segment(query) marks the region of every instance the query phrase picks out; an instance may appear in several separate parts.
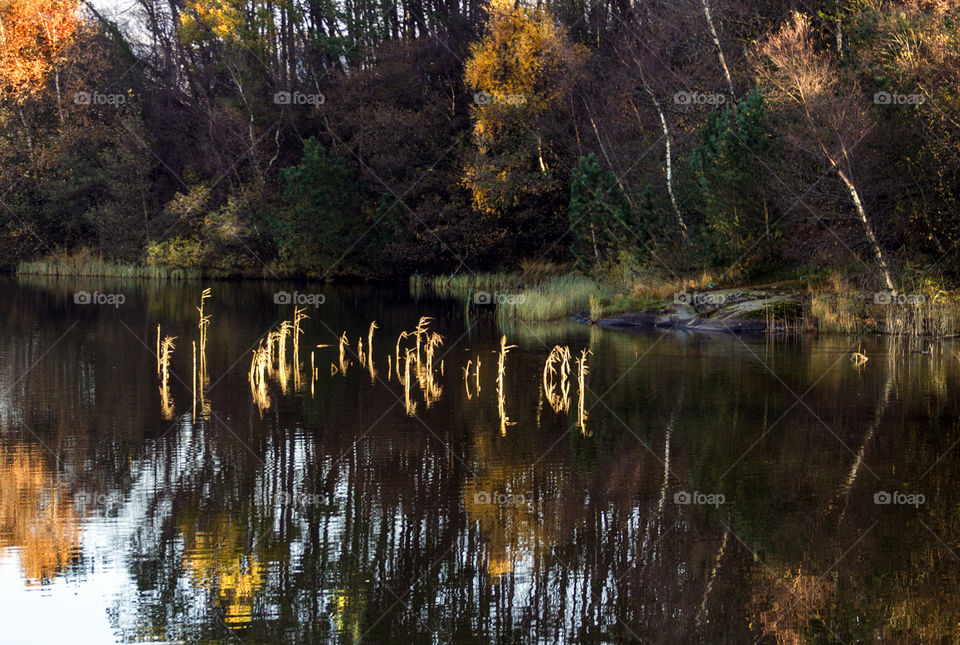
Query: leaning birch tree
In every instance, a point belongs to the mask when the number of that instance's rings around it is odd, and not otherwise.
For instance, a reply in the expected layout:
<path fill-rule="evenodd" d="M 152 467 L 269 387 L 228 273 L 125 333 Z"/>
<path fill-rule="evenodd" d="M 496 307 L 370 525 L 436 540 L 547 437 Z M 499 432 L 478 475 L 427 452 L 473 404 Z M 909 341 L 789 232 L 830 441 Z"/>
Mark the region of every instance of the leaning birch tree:
<path fill-rule="evenodd" d="M 886 288 L 891 291 L 895 290 L 888 262 L 877 237 L 871 217 L 868 213 L 853 173 L 854 149 L 873 127 L 871 113 L 854 83 L 839 83 L 837 70 L 832 60 L 814 47 L 809 17 L 795 11 L 784 26 L 761 45 L 756 63 L 758 77 L 765 86 L 768 98 L 780 110 L 785 138 L 799 151 L 806 152 L 826 163 L 839 178 L 847 193 L 880 269 Z"/>

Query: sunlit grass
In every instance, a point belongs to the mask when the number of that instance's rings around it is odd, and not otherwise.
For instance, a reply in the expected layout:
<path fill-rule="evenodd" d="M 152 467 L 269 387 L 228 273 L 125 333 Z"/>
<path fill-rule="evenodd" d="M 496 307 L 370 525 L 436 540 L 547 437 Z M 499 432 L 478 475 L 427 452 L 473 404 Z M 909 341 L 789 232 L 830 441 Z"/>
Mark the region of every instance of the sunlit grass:
<path fill-rule="evenodd" d="M 535 287 L 525 289 L 516 298 L 512 298 L 497 307 L 497 316 L 499 320 L 512 319 L 531 321 L 557 320 L 591 308 L 591 298 L 599 299 L 609 295 L 608 290 L 590 278 L 579 274 L 569 274 L 549 279 Z"/>
<path fill-rule="evenodd" d="M 462 273 L 449 275 L 431 276 L 425 276 L 415 273 L 409 280 L 411 293 L 415 298 L 429 295 L 444 298 L 468 299 L 477 291 L 493 292 L 498 291 L 516 291 L 519 287 L 519 275 L 512 273 Z"/>
<path fill-rule="evenodd" d="M 132 279 L 167 280 L 196 280 L 202 277 L 199 271 L 194 269 L 169 268 L 151 265 L 136 265 L 85 259 L 80 261 L 68 259 L 66 260 L 42 260 L 19 263 L 16 270 L 17 275 L 28 276 L 83 277 L 102 277 Z"/>

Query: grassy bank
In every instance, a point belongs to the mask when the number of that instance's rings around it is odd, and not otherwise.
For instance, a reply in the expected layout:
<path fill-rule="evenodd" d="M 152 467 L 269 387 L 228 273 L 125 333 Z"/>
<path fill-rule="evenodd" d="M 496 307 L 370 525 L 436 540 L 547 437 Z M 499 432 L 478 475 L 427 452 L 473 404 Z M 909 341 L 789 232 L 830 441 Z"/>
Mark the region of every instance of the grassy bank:
<path fill-rule="evenodd" d="M 103 277 L 129 279 L 168 280 L 192 280 L 202 278 L 200 272 L 194 269 L 167 268 L 158 266 L 127 264 L 88 259 L 66 259 L 64 260 L 45 260 L 30 262 L 21 262 L 16 269 L 16 274 L 20 276 L 86 277 Z"/>
<path fill-rule="evenodd" d="M 771 295 L 792 295 L 801 303 L 783 312 L 783 304 L 753 311 L 748 315 L 771 322 L 771 328 L 846 334 L 875 333 L 914 337 L 951 337 L 960 333 L 960 288 L 922 274 L 900 276 L 901 291 L 893 292 L 867 289 L 854 277 L 847 277 L 841 272 L 816 271 L 762 284 L 752 284 L 723 273 L 702 272 L 694 275 L 661 279 L 651 275 L 597 279 L 571 272 L 546 274 L 534 283 L 527 279 L 533 272 L 519 271 L 484 274 L 462 274 L 431 277 L 416 275 L 410 279 L 411 293 L 461 299 L 469 306 L 495 306 L 498 320 L 547 321 L 562 319 L 586 311 L 592 321 L 631 311 L 662 310 L 683 301 L 683 294 L 706 294 L 725 290 L 766 291 Z"/>

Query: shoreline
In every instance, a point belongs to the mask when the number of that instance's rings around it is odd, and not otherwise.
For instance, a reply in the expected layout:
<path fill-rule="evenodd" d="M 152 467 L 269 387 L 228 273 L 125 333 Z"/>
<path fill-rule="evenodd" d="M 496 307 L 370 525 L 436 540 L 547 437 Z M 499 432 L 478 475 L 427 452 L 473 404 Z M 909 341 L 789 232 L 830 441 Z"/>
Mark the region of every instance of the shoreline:
<path fill-rule="evenodd" d="M 571 317 L 578 322 L 619 330 L 668 329 L 708 333 L 755 334 L 782 333 L 796 333 L 811 330 L 809 318 L 804 315 L 806 307 L 801 296 L 795 293 L 779 293 L 774 290 L 746 289 L 731 289 L 706 292 L 702 294 L 683 294 L 672 302 L 664 302 L 650 308 L 626 311 L 591 320 L 589 311 L 582 311 Z"/>

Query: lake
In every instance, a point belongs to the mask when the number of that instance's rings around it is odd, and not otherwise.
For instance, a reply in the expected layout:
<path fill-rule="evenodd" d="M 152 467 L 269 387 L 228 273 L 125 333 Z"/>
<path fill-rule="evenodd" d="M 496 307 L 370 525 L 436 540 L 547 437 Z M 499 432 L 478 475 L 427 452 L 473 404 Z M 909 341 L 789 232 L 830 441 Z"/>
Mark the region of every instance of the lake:
<path fill-rule="evenodd" d="M 0 283 L 5 306 L 0 345 L 0 638 L 2 643 L 649 643 L 762 643 L 957 642 L 960 637 L 960 439 L 957 344 L 942 342 L 930 351 L 877 337 L 820 336 L 774 338 L 603 330 L 570 322 L 499 325 L 490 308 L 437 299 L 414 299 L 404 287 L 260 283 L 172 283 L 23 279 Z M 251 386 L 251 357 L 267 334 L 294 317 L 294 304 L 277 304 L 278 295 L 307 304 L 294 362 L 291 334 Z M 165 391 L 156 361 L 157 324 L 173 341 Z M 194 364 L 201 290 L 209 285 L 207 342 Z M 570 348 L 569 377 L 558 364 L 545 388 L 544 361 L 556 345 Z M 432 318 L 423 334 L 402 339 L 424 315 Z M 500 341 L 505 334 L 508 349 L 498 383 Z M 858 368 L 849 356 L 859 348 L 869 360 Z M 348 338 L 341 363 L 339 337 Z"/>

